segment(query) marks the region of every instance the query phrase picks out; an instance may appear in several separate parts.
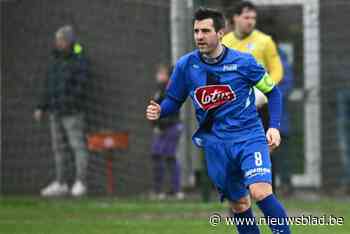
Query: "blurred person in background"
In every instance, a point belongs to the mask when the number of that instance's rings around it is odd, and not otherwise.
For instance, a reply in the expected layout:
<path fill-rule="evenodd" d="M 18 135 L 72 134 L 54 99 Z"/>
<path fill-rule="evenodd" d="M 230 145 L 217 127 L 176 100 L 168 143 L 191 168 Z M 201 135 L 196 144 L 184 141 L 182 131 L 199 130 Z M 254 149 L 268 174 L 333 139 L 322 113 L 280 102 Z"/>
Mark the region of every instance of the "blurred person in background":
<path fill-rule="evenodd" d="M 342 195 L 350 195 L 350 90 L 342 88 L 337 93 L 337 117 L 338 115 L 337 124 L 337 131 L 340 150 L 341 160 L 343 164 L 343 174 L 342 178 L 341 185 L 338 192 Z"/>
<path fill-rule="evenodd" d="M 283 67 L 275 43 L 270 36 L 260 31 L 255 28 L 257 20 L 257 9 L 255 5 L 248 1 L 242 1 L 234 8 L 233 13 L 228 17 L 230 17 L 229 21 L 233 24 L 233 31 L 229 32 L 223 37 L 222 42 L 226 47 L 238 50 L 238 51 L 245 52 L 252 54 L 257 61 L 266 69 L 273 80 L 277 84 L 283 79 Z M 266 99 L 256 101 L 259 103 L 266 103 Z M 255 94 L 261 99 L 263 94 Z"/>
<path fill-rule="evenodd" d="M 71 26 L 64 26 L 59 28 L 55 35 L 55 47 L 49 61 L 45 87 L 34 115 L 35 120 L 40 121 L 45 111 L 49 113 L 52 146 L 55 162 L 55 180 L 45 188 L 41 190 L 41 195 L 46 197 L 55 196 L 62 196 L 69 193 L 66 175 L 66 161 L 67 153 L 65 150 L 66 146 L 70 147 L 75 157 L 76 176 L 75 182 L 70 191 L 73 196 L 79 196 L 83 195 L 87 192 L 86 179 L 86 173 L 89 154 L 87 150 L 84 130 L 85 126 L 84 113 L 85 90 L 88 77 L 88 64 L 83 52 L 83 48 L 77 41 L 76 34 Z"/>
<path fill-rule="evenodd" d="M 232 25 L 234 29 L 223 36 L 222 42 L 226 47 L 238 50 L 238 51 L 245 52 L 252 54 L 257 61 L 266 69 L 270 76 L 274 81 L 276 85 L 283 79 L 283 69 L 276 45 L 270 36 L 260 31 L 255 28 L 257 20 L 257 9 L 255 5 L 248 1 L 240 1 L 229 15 L 229 23 L 226 25 Z M 254 90 L 256 98 L 255 102 L 258 108 L 260 108 L 259 112 L 266 130 L 266 126 L 268 126 L 268 112 L 266 104 L 267 100 L 266 96 L 259 90 L 255 88 Z"/>
<path fill-rule="evenodd" d="M 153 127 L 153 139 L 151 153 L 152 153 L 153 173 L 153 191 L 151 195 L 151 199 L 157 199 L 161 200 L 166 198 L 166 194 L 163 189 L 163 184 L 165 176 L 166 164 L 169 169 L 171 177 L 171 190 L 170 194 L 174 195 L 176 199 L 183 199 L 185 194 L 181 191 L 181 187 L 180 183 L 181 179 L 180 173 L 181 171 L 179 162 L 176 157 L 176 151 L 183 126 L 180 120 L 180 113 L 178 112 L 165 118 L 156 120 L 151 122 Z M 158 64 L 156 71 L 157 90 L 153 98 L 159 105 L 166 96 L 166 88 L 167 88 L 172 68 L 165 64 Z"/>
<path fill-rule="evenodd" d="M 294 82 L 294 76 L 292 67 L 288 60 L 287 53 L 280 47 L 278 47 L 278 52 L 280 56 L 283 67 L 284 73 L 283 78 L 278 85 L 279 90 L 281 91 L 283 104 L 282 107 L 282 115 L 280 131 L 283 140 L 280 147 L 276 150 L 272 156 L 272 163 L 273 187 L 276 187 L 276 175 L 278 175 L 280 179 L 280 187 L 279 191 L 282 196 L 288 196 L 292 195 L 293 191 L 291 180 L 291 165 L 289 155 L 288 153 L 291 149 L 289 141 L 290 141 L 290 123 L 288 109 L 288 98 L 293 88 Z"/>

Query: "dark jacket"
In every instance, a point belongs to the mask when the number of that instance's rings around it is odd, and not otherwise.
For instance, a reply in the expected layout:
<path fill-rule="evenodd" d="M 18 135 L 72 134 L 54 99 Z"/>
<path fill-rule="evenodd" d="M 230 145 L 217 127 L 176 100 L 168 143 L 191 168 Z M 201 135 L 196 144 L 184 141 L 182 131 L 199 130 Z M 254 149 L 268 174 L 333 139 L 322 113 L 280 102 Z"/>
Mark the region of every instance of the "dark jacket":
<path fill-rule="evenodd" d="M 44 111 L 47 111 L 61 115 L 67 115 L 82 112 L 84 112 L 85 92 L 88 75 L 88 65 L 81 46 L 76 43 L 68 54 L 60 51 L 54 50 L 49 62 L 46 83 L 41 96 L 38 108 Z"/>
<path fill-rule="evenodd" d="M 156 127 L 160 129 L 160 130 L 164 130 L 176 124 L 180 123 L 180 113 L 178 112 L 176 113 L 171 115 L 164 118 L 161 118 L 155 121 L 154 122 L 154 127 Z M 160 84 L 159 83 L 158 88 L 154 96 L 154 101 L 160 104 L 166 96 L 166 84 Z"/>

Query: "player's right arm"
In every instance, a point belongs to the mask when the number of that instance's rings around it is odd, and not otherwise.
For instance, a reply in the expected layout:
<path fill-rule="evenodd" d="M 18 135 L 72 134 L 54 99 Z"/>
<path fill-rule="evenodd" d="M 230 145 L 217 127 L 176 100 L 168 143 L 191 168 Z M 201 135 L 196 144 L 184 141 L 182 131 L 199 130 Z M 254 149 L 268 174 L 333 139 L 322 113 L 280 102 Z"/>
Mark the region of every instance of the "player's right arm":
<path fill-rule="evenodd" d="M 170 83 L 167 91 L 167 95 L 160 105 L 155 102 L 156 101 L 151 100 L 146 110 L 146 118 L 149 120 L 156 120 L 163 117 L 173 114 L 179 111 L 183 102 L 185 101 L 188 95 L 188 89 L 185 80 L 185 75 L 182 66 L 179 61 L 175 67 L 170 79 Z"/>

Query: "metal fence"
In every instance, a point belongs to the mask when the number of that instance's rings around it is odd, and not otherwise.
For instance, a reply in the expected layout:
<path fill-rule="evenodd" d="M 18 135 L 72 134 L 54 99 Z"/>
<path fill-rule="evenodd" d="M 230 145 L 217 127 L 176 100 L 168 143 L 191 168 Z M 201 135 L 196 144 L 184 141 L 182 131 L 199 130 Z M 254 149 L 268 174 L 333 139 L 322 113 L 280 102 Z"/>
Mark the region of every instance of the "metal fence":
<path fill-rule="evenodd" d="M 81 41 L 87 50 L 92 69 L 89 90 L 88 106 L 89 132 L 96 132 L 104 130 L 127 131 L 130 137 L 129 148 L 126 152 L 113 152 L 113 169 L 117 194 L 138 194 L 149 190 L 151 183 L 150 154 L 151 129 L 144 117 L 144 109 L 155 88 L 153 73 L 156 63 L 173 61 L 176 52 L 174 39 L 176 18 L 171 18 L 171 9 L 181 2 L 188 13 L 201 4 L 227 11 L 236 1 L 148 1 L 144 0 L 92 1 L 87 4 L 84 0 L 45 1 L 41 0 L 25 1 L 18 0 L 1 2 L 1 15 L 2 133 L 1 176 L 2 194 L 35 193 L 52 178 L 54 172 L 48 125 L 45 121 L 41 124 L 34 123 L 32 113 L 37 103 L 37 95 L 45 78 L 47 60 L 55 30 L 63 24 L 72 24 L 77 30 Z M 295 86 L 289 97 L 288 111 L 291 118 L 288 149 L 284 157 L 289 158 L 288 165 L 293 175 L 292 180 L 296 187 L 306 187 L 330 190 L 338 187 L 349 169 L 345 166 L 350 157 L 348 147 L 350 136 L 349 123 L 350 111 L 349 90 L 349 47 L 346 39 L 350 38 L 348 14 L 350 10 L 350 2 L 345 0 L 284 0 L 254 0 L 259 8 L 257 28 L 272 35 L 286 51 L 293 66 Z M 94 152 L 90 157 L 88 181 L 91 193 L 102 193 L 105 189 L 105 157 Z M 192 177 L 199 164 L 198 152 L 188 145 L 189 139 L 188 133 L 183 140 L 180 152 L 185 170 L 185 184 L 190 186 Z M 188 43 L 185 50 L 192 48 L 191 27 L 189 22 L 184 34 Z M 188 129 L 193 129 L 193 121 L 185 114 Z M 190 22 L 190 14 L 186 20 Z"/>

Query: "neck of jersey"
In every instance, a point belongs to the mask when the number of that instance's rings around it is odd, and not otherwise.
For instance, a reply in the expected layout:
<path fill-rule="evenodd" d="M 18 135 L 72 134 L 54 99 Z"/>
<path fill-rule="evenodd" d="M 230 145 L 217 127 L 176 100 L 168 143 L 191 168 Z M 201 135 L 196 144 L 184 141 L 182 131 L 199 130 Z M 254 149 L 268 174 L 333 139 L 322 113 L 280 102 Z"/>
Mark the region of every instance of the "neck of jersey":
<path fill-rule="evenodd" d="M 224 57 L 226 53 L 227 49 L 226 47 L 222 45 L 222 49 L 223 48 L 220 54 L 216 57 L 210 57 L 203 54 L 201 54 L 201 57 L 203 61 L 204 62 L 208 64 L 216 64 L 220 62 Z"/>

